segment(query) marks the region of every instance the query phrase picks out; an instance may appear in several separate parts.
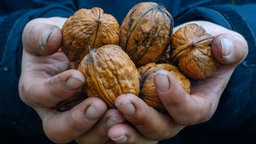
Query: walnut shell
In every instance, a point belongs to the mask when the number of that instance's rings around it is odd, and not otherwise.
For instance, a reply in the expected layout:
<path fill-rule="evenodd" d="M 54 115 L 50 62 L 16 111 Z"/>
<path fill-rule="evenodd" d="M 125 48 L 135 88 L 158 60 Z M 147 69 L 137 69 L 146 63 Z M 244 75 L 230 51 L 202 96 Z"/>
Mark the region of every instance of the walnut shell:
<path fill-rule="evenodd" d="M 85 83 L 84 90 L 88 97 L 92 96 L 96 96 L 102 98 L 107 104 L 111 109 L 115 106 L 113 104 L 117 96 L 118 96 L 124 93 L 132 93 L 138 96 L 139 92 L 139 76 L 138 71 L 135 65 L 126 53 L 122 49 L 119 45 L 106 45 L 96 49 L 91 49 L 88 55 L 85 56 L 79 65 L 78 69 L 84 74 L 85 78 Z"/>
<path fill-rule="evenodd" d="M 56 106 L 55 110 L 56 108 L 56 110 L 61 112 L 66 111 L 71 109 L 76 105 L 83 101 L 83 100 L 87 98 L 86 93 L 85 95 L 84 90 L 83 92 L 82 90 L 78 92 L 75 96 L 69 97 L 69 98 L 59 102 Z"/>
<path fill-rule="evenodd" d="M 166 110 L 165 109 L 160 100 L 156 91 L 154 80 L 155 72 L 162 69 L 162 70 L 166 70 L 170 72 L 179 82 L 179 83 L 182 87 L 186 93 L 190 93 L 190 88 L 191 84 L 189 80 L 181 73 L 177 67 L 171 64 L 165 63 L 158 64 L 154 63 L 151 63 L 147 64 L 138 68 L 138 69 L 140 76 L 140 96 L 148 105 L 153 107 L 158 110 L 163 112 Z"/>
<path fill-rule="evenodd" d="M 104 45 L 109 44 L 119 44 L 119 33 L 120 27 L 117 20 L 113 16 L 109 14 L 104 13 L 103 9 L 95 7 L 91 9 L 81 9 L 75 12 L 74 16 L 70 16 L 64 24 L 62 28 L 63 41 L 62 42 L 62 49 L 67 56 L 70 61 L 71 68 L 77 68 L 78 64 L 82 59 L 89 51 L 89 47 L 93 48 L 97 48 Z"/>
<path fill-rule="evenodd" d="M 166 48 L 170 43 L 170 36 L 171 38 L 174 22 L 172 16 L 164 7 L 152 2 L 141 2 L 133 7 L 128 13 L 122 23 L 120 30 L 120 45 L 129 55 L 136 65 L 140 66 L 151 62 L 155 62 L 160 56 Z"/>
<path fill-rule="evenodd" d="M 172 39 L 172 52 L 171 56 L 174 61 L 177 61 L 179 67 L 182 72 L 187 76 L 194 79 L 204 79 L 212 75 L 216 70 L 219 64 L 218 63 L 214 57 L 211 51 L 211 44 L 214 37 L 207 33 L 203 27 L 196 24 L 188 24 L 180 28 L 173 34 Z"/>

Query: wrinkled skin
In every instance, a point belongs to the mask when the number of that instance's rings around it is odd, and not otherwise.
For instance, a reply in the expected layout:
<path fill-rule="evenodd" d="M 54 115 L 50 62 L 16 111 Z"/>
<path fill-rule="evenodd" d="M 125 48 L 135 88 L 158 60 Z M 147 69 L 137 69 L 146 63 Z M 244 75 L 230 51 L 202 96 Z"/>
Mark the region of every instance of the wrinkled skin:
<path fill-rule="evenodd" d="M 131 94 L 124 94 L 119 96 L 115 102 L 116 109 L 111 109 L 107 110 L 106 104 L 101 99 L 94 97 L 87 98 L 69 111 L 61 112 L 56 112 L 54 108 L 58 102 L 74 95 L 84 83 L 84 77 L 78 70 L 68 70 L 68 60 L 60 49 L 61 39 L 61 34 L 60 29 L 66 18 L 37 19 L 33 20 L 26 25 L 23 34 L 23 43 L 22 72 L 19 84 L 19 90 L 22 101 L 35 110 L 42 120 L 44 130 L 48 138 L 56 143 L 66 143 L 74 139 L 79 143 L 87 142 L 93 144 L 116 143 L 139 144 L 155 144 L 160 140 L 173 137 L 186 126 L 195 124 L 207 121 L 214 113 L 216 109 L 221 95 L 233 71 L 240 62 L 244 59 L 247 54 L 248 48 L 246 41 L 241 35 L 209 22 L 198 21 L 196 22 L 206 28 L 207 32 L 216 36 L 222 34 L 213 41 L 212 50 L 214 55 L 221 64 L 215 74 L 204 80 L 193 83 L 190 95 L 186 94 L 173 76 L 165 71 L 158 71 L 155 77 L 156 88 L 159 96 L 168 113 L 165 115 L 148 106 L 145 102 Z M 222 45 L 221 40 L 229 43 L 223 44 Z"/>

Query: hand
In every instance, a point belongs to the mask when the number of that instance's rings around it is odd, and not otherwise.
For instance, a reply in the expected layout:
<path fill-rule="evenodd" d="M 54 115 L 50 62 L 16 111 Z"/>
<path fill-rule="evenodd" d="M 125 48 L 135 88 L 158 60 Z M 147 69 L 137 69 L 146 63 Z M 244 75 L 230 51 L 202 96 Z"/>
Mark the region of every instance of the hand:
<path fill-rule="evenodd" d="M 214 57 L 219 61 L 220 65 L 216 72 L 210 77 L 204 80 L 192 82 L 191 93 L 190 95 L 184 92 L 180 86 L 177 83 L 173 76 L 169 74 L 164 71 L 160 71 L 156 74 L 155 81 L 156 85 L 158 88 L 158 93 L 161 100 L 168 112 L 175 122 L 185 125 L 191 125 L 199 123 L 204 122 L 210 119 L 216 110 L 220 97 L 228 82 L 234 70 L 239 63 L 247 56 L 248 50 L 248 46 L 246 40 L 239 34 L 235 32 L 210 22 L 202 21 L 193 21 L 192 23 L 196 23 L 204 27 L 206 31 L 216 37 L 213 42 L 211 47 Z M 178 29 L 181 25 L 174 29 L 174 31 Z"/>
<path fill-rule="evenodd" d="M 106 104 L 101 99 L 94 97 L 88 98 L 68 111 L 60 112 L 55 111 L 55 107 L 59 102 L 75 95 L 84 83 L 84 77 L 78 70 L 68 70 L 68 59 L 60 49 L 62 35 L 60 30 L 66 19 L 56 17 L 47 19 L 43 18 L 35 19 L 28 23 L 24 29 L 22 39 L 23 44 L 22 71 L 19 83 L 19 91 L 21 99 L 29 106 L 33 108 L 38 114 L 42 120 L 44 131 L 49 139 L 56 143 L 66 143 L 74 139 L 79 143 L 102 144 L 107 142 L 111 143 L 109 136 L 117 143 L 127 141 L 127 143 L 146 144 L 154 144 L 157 142 L 144 137 L 128 124 L 124 122 L 125 120 L 118 110 L 114 109 L 107 110 Z M 116 128 L 126 132 L 128 137 L 124 139 L 118 139 L 115 129 Z"/>
<path fill-rule="evenodd" d="M 155 78 L 155 83 L 157 90 L 159 96 L 168 113 L 168 115 L 161 114 L 146 104 L 139 98 L 131 94 L 126 94 L 119 96 L 114 103 L 124 116 L 141 134 L 147 138 L 158 140 L 161 140 L 175 136 L 181 130 L 186 126 L 204 122 L 210 119 L 216 110 L 220 97 L 234 70 L 239 63 L 246 57 L 248 50 L 247 42 L 240 34 L 215 24 L 208 22 L 200 21 L 196 21 L 192 23 L 196 23 L 204 27 L 206 31 L 216 37 L 213 42 L 212 47 L 213 54 L 220 63 L 220 66 L 214 75 L 204 80 L 193 82 L 190 95 L 184 92 L 182 88 L 174 77 L 170 74 L 163 70 L 157 71 Z M 122 130 L 115 130 L 119 133 L 112 131 L 111 134 L 120 136 L 127 136 L 124 131 L 120 132 Z M 109 130 L 119 127 L 116 125 Z M 180 26 L 177 26 L 173 31 L 177 30 Z"/>
<path fill-rule="evenodd" d="M 45 19 L 41 18 L 39 19 L 35 19 L 28 23 L 24 29 L 22 37 L 23 46 L 22 67 L 22 72 L 19 83 L 19 90 L 20 96 L 23 101 L 37 112 L 42 120 L 44 131 L 49 139 L 56 143 L 66 143 L 70 141 L 84 133 L 94 126 L 97 121 L 103 116 L 107 109 L 105 103 L 101 100 L 97 98 L 88 98 L 70 110 L 65 112 L 56 112 L 55 109 L 56 104 L 63 100 L 75 95 L 84 82 L 84 77 L 78 70 L 68 70 L 68 60 L 62 51 L 59 50 L 61 43 L 62 37 L 60 29 L 65 21 L 65 18 L 53 18 Z"/>

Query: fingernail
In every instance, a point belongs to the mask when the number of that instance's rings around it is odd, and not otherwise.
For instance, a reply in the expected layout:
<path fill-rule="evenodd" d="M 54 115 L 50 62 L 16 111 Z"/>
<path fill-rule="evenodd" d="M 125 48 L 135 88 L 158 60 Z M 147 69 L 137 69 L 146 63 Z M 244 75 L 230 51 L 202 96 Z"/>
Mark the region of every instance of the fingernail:
<path fill-rule="evenodd" d="M 119 123 L 123 122 L 123 120 L 115 117 L 110 117 L 106 120 L 106 124 L 107 128 L 109 128 L 114 125 Z"/>
<path fill-rule="evenodd" d="M 117 138 L 110 138 L 117 143 L 126 143 L 128 138 L 126 138 L 128 137 L 124 135 L 122 136 L 121 136 Z"/>
<path fill-rule="evenodd" d="M 54 28 L 49 27 L 48 29 L 47 27 L 47 29 L 43 31 L 41 39 L 40 48 L 41 49 L 43 50 L 46 46 L 48 40 L 54 29 Z"/>
<path fill-rule="evenodd" d="M 66 81 L 66 85 L 68 89 L 72 90 L 76 90 L 80 88 L 82 87 L 80 86 L 82 86 L 84 82 L 78 78 L 71 76 L 73 77 L 71 77 Z"/>
<path fill-rule="evenodd" d="M 96 106 L 92 105 L 91 105 L 86 109 L 85 114 L 85 116 L 87 119 L 94 120 L 98 119 L 103 113 L 103 112 L 99 110 Z"/>
<path fill-rule="evenodd" d="M 170 83 L 168 77 L 166 73 L 162 71 L 158 71 L 155 75 L 155 79 L 154 77 L 155 80 L 156 88 L 161 91 L 164 92 L 168 90 L 170 86 Z"/>
<path fill-rule="evenodd" d="M 223 57 L 230 55 L 231 53 L 232 47 L 233 49 L 233 45 L 232 41 L 227 38 L 223 38 L 225 37 L 221 38 L 220 38 L 222 49 L 222 56 L 225 56 Z"/>
<path fill-rule="evenodd" d="M 119 103 L 114 105 L 124 114 L 124 115 L 129 117 L 134 115 L 136 111 L 135 107 L 134 106 L 131 102 L 125 102 L 123 103 Z"/>

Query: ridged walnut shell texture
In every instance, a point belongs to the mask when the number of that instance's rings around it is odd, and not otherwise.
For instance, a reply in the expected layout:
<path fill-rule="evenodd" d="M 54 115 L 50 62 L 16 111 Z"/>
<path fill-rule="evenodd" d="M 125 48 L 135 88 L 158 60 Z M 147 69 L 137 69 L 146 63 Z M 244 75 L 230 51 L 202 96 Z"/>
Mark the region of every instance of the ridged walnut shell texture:
<path fill-rule="evenodd" d="M 211 44 L 214 37 L 207 33 L 203 27 L 196 24 L 188 24 L 180 28 L 173 34 L 172 39 L 172 52 L 171 56 L 174 61 L 177 61 L 180 69 L 185 75 L 193 79 L 204 79 L 212 75 L 216 70 L 219 64 L 218 63 L 214 57 L 211 51 Z"/>
<path fill-rule="evenodd" d="M 81 9 L 75 12 L 75 14 L 67 19 L 62 28 L 63 41 L 62 42 L 62 49 L 69 59 L 71 63 L 71 68 L 76 68 L 82 59 L 89 51 L 89 47 L 93 48 L 97 48 L 104 45 L 109 44 L 119 44 L 119 35 L 120 27 L 117 20 L 113 16 L 109 14 L 104 13 L 103 9 L 95 7 L 91 9 Z"/>
<path fill-rule="evenodd" d="M 122 49 L 119 45 L 106 45 L 96 49 L 90 50 L 89 54 L 84 57 L 80 64 L 78 68 L 85 76 L 85 83 L 84 90 L 88 97 L 92 96 L 96 96 L 102 98 L 107 104 L 110 108 L 114 108 L 114 102 L 117 96 L 126 93 L 132 93 L 138 96 L 139 92 L 139 76 L 138 71 L 135 65 L 126 53 Z"/>
<path fill-rule="evenodd" d="M 147 64 L 138 68 L 138 69 L 140 76 L 140 97 L 150 106 L 151 106 L 160 111 L 164 113 L 165 109 L 160 100 L 156 91 L 155 85 L 154 82 L 155 72 L 158 70 L 166 70 L 170 72 L 178 81 L 180 85 L 181 85 L 185 92 L 189 94 L 190 92 L 190 88 L 191 84 L 189 79 L 188 79 L 181 73 L 177 67 L 171 64 L 165 63 L 158 64 L 154 63 L 151 63 Z"/>
<path fill-rule="evenodd" d="M 130 9 L 130 10 L 124 19 L 120 28 L 120 45 L 128 54 L 137 66 L 144 65 L 151 62 L 155 62 L 165 50 L 170 42 L 170 38 L 172 34 L 173 26 L 174 24 L 172 16 L 164 7 L 152 2 L 141 2 Z"/>

